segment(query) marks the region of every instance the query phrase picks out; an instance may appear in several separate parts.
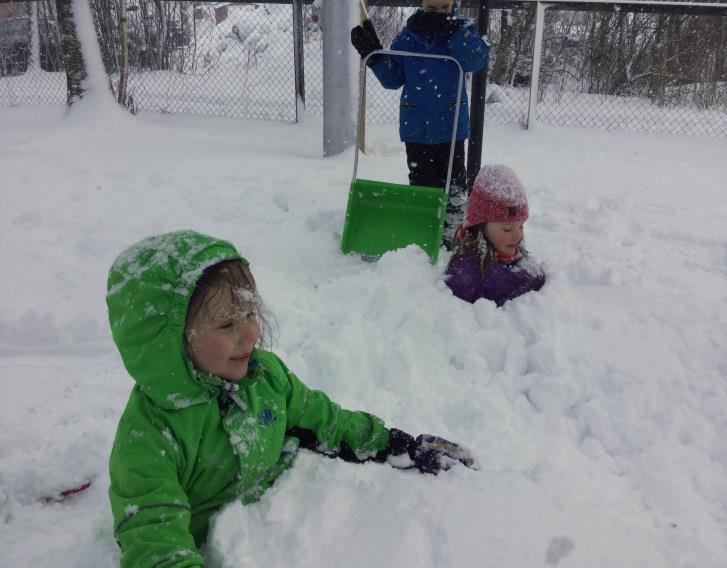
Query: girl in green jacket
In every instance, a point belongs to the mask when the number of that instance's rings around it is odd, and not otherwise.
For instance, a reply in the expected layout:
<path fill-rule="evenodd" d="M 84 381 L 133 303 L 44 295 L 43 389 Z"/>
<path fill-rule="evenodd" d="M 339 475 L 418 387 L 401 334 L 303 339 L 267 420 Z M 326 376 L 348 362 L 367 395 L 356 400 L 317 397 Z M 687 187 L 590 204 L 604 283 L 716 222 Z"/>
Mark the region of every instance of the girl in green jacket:
<path fill-rule="evenodd" d="M 247 504 L 256 501 L 284 470 L 291 466 L 299 446 L 351 461 L 387 461 L 394 466 L 433 474 L 459 461 L 471 467 L 474 461 L 465 450 L 441 438 L 425 435 L 415 438 L 397 429 L 387 429 L 379 418 L 364 412 L 344 410 L 321 392 L 307 388 L 276 355 L 261 348 L 270 338 L 262 303 L 247 261 L 227 242 L 187 230 L 146 238 L 119 255 L 109 272 L 107 301 L 111 331 L 125 366 L 136 383 L 119 423 L 110 459 L 110 498 L 115 524 L 115 535 L 122 551 L 122 567 L 204 566 L 197 547 L 206 539 L 210 517 L 225 503 L 238 499 Z"/>

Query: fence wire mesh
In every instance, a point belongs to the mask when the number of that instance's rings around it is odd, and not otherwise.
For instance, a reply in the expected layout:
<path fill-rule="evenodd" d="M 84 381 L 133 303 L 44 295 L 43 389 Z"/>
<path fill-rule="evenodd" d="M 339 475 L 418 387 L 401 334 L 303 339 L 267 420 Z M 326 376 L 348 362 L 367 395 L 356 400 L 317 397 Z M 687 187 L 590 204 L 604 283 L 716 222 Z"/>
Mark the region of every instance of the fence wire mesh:
<path fill-rule="evenodd" d="M 536 121 L 558 126 L 577 126 L 727 137 L 727 16 L 668 15 L 560 11 L 546 12 Z M 485 121 L 526 123 L 529 104 L 535 17 L 535 4 L 528 9 L 510 10 L 491 10 L 488 38 L 491 43 Z M 398 121 L 398 95 L 386 91 L 370 76 L 367 82 L 367 121 L 385 124 Z M 381 7 L 368 9 L 375 26 L 384 30 L 382 43 L 386 45 L 406 23 L 406 19 L 414 10 L 410 8 Z M 391 22 L 397 22 L 397 29 L 391 30 Z M 462 14 L 474 17 L 474 11 Z"/>
<path fill-rule="evenodd" d="M 727 16 L 710 16 L 557 11 L 546 11 L 546 16 L 536 119 L 547 124 L 727 136 Z M 293 4 L 241 4 L 152 0 L 127 0 L 128 79 L 125 100 L 134 110 L 296 121 Z M 54 0 L 0 3 L 0 106 L 64 103 L 67 95 Z M 489 122 L 523 122 L 527 117 L 536 7 L 490 11 L 489 39 L 492 43 L 485 120 Z M 303 49 L 306 112 L 322 115 L 322 37 L 319 7 L 315 4 L 304 4 L 300 39 Z M 118 89 L 123 66 L 122 35 L 117 0 L 91 0 L 102 55 L 113 89 Z M 367 94 L 367 121 L 378 125 L 398 123 L 399 92 L 384 90 L 370 73 Z M 414 9 L 402 7 L 371 7 L 368 12 L 385 46 L 399 32 Z"/>
<path fill-rule="evenodd" d="M 236 4 L 133 0 L 127 4 L 128 83 L 126 89 L 129 106 L 136 110 L 294 121 L 296 117 L 292 20 L 291 5 L 267 4 Z M 121 47 L 122 41 L 118 28 L 118 8 L 116 0 L 92 0 L 105 66 L 114 86 L 118 87 L 122 65 Z"/>
<path fill-rule="evenodd" d="M 677 14 L 612 13 L 556 11 L 546 13 L 537 112 L 537 120 L 548 124 L 687 134 L 727 135 L 727 17 Z"/>
<path fill-rule="evenodd" d="M 63 104 L 66 100 L 66 79 L 60 47 L 60 37 L 55 9 L 55 2 L 51 0 L 40 0 L 33 2 L 17 2 L 0 4 L 0 107 L 26 105 Z"/>

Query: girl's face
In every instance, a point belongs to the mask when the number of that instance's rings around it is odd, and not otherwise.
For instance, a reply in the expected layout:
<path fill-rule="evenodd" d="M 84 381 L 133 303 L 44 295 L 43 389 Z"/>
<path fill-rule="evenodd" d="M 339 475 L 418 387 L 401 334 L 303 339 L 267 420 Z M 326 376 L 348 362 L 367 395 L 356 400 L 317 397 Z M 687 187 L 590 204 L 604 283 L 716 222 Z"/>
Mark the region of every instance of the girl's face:
<path fill-rule="evenodd" d="M 518 252 L 518 247 L 524 236 L 524 223 L 505 223 L 487 222 L 483 230 L 483 235 L 497 251 L 509 256 L 515 256 Z"/>
<path fill-rule="evenodd" d="M 422 0 L 422 10 L 425 12 L 434 12 L 451 13 L 453 8 L 453 0 Z"/>
<path fill-rule="evenodd" d="M 231 293 L 216 294 L 186 327 L 185 336 L 188 354 L 197 368 L 230 381 L 238 381 L 247 374 L 249 360 L 261 332 L 257 319 L 258 305 L 252 293 L 246 292 L 243 298 L 233 298 Z"/>

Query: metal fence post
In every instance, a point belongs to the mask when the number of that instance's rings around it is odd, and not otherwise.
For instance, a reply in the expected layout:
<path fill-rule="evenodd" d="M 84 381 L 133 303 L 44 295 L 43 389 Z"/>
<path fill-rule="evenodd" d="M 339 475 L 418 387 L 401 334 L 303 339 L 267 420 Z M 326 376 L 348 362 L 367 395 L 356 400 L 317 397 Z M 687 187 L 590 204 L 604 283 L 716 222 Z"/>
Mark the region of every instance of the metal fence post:
<path fill-rule="evenodd" d="M 485 113 L 486 91 L 489 61 L 484 69 L 473 73 L 472 78 L 470 114 L 470 137 L 468 142 L 467 161 L 467 191 L 470 192 L 480 168 L 483 149 L 483 133 Z M 489 32 L 489 0 L 479 0 L 477 23 L 478 34 L 486 37 Z"/>
<path fill-rule="evenodd" d="M 533 62 L 530 89 L 528 113 L 524 123 L 525 128 L 529 128 L 535 125 L 536 120 L 539 78 L 542 50 L 544 23 L 544 18 L 545 10 L 552 5 L 538 1 L 537 4 L 535 33 L 533 49 Z"/>
<path fill-rule="evenodd" d="M 356 67 L 354 59 L 355 51 L 350 45 L 349 40 L 350 30 L 358 19 L 358 4 L 353 0 L 322 0 L 321 18 L 323 38 L 323 157 L 337 155 L 355 143 L 355 116 L 354 106 L 356 99 L 353 88 Z"/>
<path fill-rule="evenodd" d="M 300 121 L 298 105 L 302 104 L 305 109 L 304 59 L 303 38 L 303 21 L 302 4 L 301 0 L 292 0 L 293 36 L 295 85 L 296 109 L 296 122 Z"/>
<path fill-rule="evenodd" d="M 117 90 L 117 100 L 119 104 L 126 105 L 127 101 L 127 87 L 129 67 L 128 64 L 128 30 L 126 6 L 126 0 L 118 0 L 117 11 L 118 9 L 118 25 L 120 38 L 121 60 L 121 64 L 119 70 L 119 80 Z"/>

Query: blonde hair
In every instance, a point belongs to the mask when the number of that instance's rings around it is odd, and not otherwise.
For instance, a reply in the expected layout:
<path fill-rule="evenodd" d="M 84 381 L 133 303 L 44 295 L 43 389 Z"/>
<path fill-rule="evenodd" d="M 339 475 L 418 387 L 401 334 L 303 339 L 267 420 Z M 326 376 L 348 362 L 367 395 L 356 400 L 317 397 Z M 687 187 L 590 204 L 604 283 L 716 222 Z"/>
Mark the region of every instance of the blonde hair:
<path fill-rule="evenodd" d="M 252 294 L 257 307 L 256 314 L 256 319 L 261 331 L 257 346 L 267 348 L 272 346 L 274 338 L 274 318 L 266 309 L 262 300 L 257 291 L 255 280 L 248 266 L 240 259 L 221 262 L 206 268 L 196 285 L 189 302 L 186 316 L 185 331 L 189 329 L 200 313 L 209 309 L 210 304 L 223 294 L 228 294 L 237 301 L 243 302 L 246 295 L 239 293 L 244 290 Z"/>

